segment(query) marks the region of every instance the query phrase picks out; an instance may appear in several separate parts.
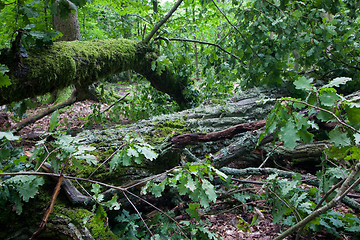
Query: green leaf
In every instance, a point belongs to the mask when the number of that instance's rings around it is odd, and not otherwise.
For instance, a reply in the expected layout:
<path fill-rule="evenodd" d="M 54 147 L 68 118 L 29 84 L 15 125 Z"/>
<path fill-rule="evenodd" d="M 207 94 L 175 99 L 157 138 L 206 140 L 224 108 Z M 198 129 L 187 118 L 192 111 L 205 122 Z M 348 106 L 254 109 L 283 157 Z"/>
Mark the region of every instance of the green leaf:
<path fill-rule="evenodd" d="M 334 118 L 331 114 L 324 111 L 320 111 L 316 114 L 316 118 L 324 122 L 333 121 L 334 119 Z"/>
<path fill-rule="evenodd" d="M 202 188 L 205 192 L 208 197 L 209 200 L 215 202 L 216 202 L 217 196 L 216 192 L 215 191 L 214 185 L 209 182 L 208 180 L 204 179 L 203 178 Z"/>
<path fill-rule="evenodd" d="M 32 198 L 37 194 L 39 186 L 43 185 L 44 183 L 44 179 L 33 175 L 25 176 L 18 175 L 13 177 L 5 181 L 13 185 L 16 190 L 20 195 L 20 197 L 24 200 L 22 201 L 28 202 L 30 198 Z"/>
<path fill-rule="evenodd" d="M 112 196 L 111 200 L 110 200 L 106 202 L 102 204 L 107 207 L 111 210 L 118 210 L 120 209 L 120 205 L 117 201 L 117 196 L 116 194 Z"/>
<path fill-rule="evenodd" d="M 88 146 L 81 145 L 77 147 L 77 150 L 76 155 L 79 155 L 85 153 L 87 151 L 92 151 L 96 150 L 96 147 Z"/>
<path fill-rule="evenodd" d="M 120 152 L 122 153 L 116 153 L 112 158 L 109 165 L 110 165 L 110 171 L 112 171 L 116 169 L 120 163 L 121 161 L 121 155 L 124 153 Z"/>
<path fill-rule="evenodd" d="M 334 143 L 335 147 L 346 146 L 350 145 L 351 144 L 351 140 L 348 136 L 346 132 L 343 132 L 338 129 L 340 128 L 335 128 L 329 132 L 329 141 L 333 143 Z"/>
<path fill-rule="evenodd" d="M 52 113 L 50 120 L 50 123 L 49 132 L 51 132 L 58 126 L 59 118 L 58 120 L 59 115 L 59 111 L 57 109 L 56 111 Z"/>
<path fill-rule="evenodd" d="M 98 184 L 92 184 L 91 192 L 92 192 L 96 195 L 98 195 L 100 192 L 101 186 Z"/>
<path fill-rule="evenodd" d="M 199 215 L 199 211 L 198 211 L 200 207 L 200 204 L 198 203 L 189 203 L 189 206 L 187 210 L 186 208 L 186 212 L 190 215 L 188 216 L 195 218 L 196 221 L 200 221 L 201 219 Z"/>
<path fill-rule="evenodd" d="M 151 161 L 152 161 L 158 157 L 158 154 L 150 148 L 148 147 L 142 147 L 140 146 L 136 149 L 140 152 L 145 156 L 145 158 Z"/>
<path fill-rule="evenodd" d="M 95 156 L 90 154 L 86 154 L 84 155 L 77 156 L 74 158 L 78 159 L 82 159 L 86 161 L 89 165 L 96 165 L 98 162 Z"/>
<path fill-rule="evenodd" d="M 2 64 L 0 64 L 0 88 L 2 87 L 6 87 L 10 85 L 11 85 L 11 81 L 8 75 L 4 74 L 7 72 L 9 72 L 9 70 L 7 66 Z"/>
<path fill-rule="evenodd" d="M 348 77 L 339 77 L 337 78 L 336 78 L 332 80 L 327 84 L 322 87 L 323 88 L 338 87 L 343 84 L 345 84 L 349 81 L 352 81 L 352 79 Z"/>
<path fill-rule="evenodd" d="M 251 198 L 250 195 L 246 194 L 239 193 L 235 193 L 233 196 L 234 198 L 243 203 L 246 203 L 248 199 L 249 200 Z"/>
<path fill-rule="evenodd" d="M 284 142 L 284 146 L 288 148 L 292 149 L 297 145 L 297 141 L 301 140 L 300 139 L 298 135 L 295 133 L 297 133 L 296 126 L 292 121 L 287 121 L 289 122 L 286 122 L 285 126 L 282 127 L 279 132 L 279 136 L 280 140 Z"/>
<path fill-rule="evenodd" d="M 130 166 L 132 162 L 132 158 L 127 154 L 123 153 L 124 154 L 121 154 L 120 162 L 121 162 L 123 166 Z"/>
<path fill-rule="evenodd" d="M 357 146 L 360 142 L 360 134 L 358 133 L 356 133 L 352 136 L 354 136 L 355 144 L 357 144 Z"/>
<path fill-rule="evenodd" d="M 313 79 L 309 78 L 309 79 L 305 77 L 301 77 L 295 81 L 294 84 L 296 89 L 310 91 L 308 90 L 312 90 L 314 87 L 313 83 L 312 85 Z"/>
<path fill-rule="evenodd" d="M 151 193 L 154 194 L 155 197 L 157 198 L 162 196 L 162 193 L 165 189 L 165 184 L 161 183 L 157 184 L 152 184 L 151 189 Z"/>
<path fill-rule="evenodd" d="M 359 128 L 360 126 L 360 108 L 350 107 L 349 108 L 347 104 L 345 107 L 345 112 L 346 110 L 347 117 L 349 121 L 349 124 L 355 127 L 355 128 Z"/>
<path fill-rule="evenodd" d="M 15 141 L 20 139 L 20 137 L 18 136 L 14 136 L 12 132 L 6 131 L 8 132 L 0 132 L 0 140 L 4 138 L 8 140 L 9 141 Z"/>
<path fill-rule="evenodd" d="M 139 154 L 137 150 L 133 148 L 129 147 L 131 148 L 128 148 L 127 152 L 127 156 L 132 157 L 132 156 L 135 157 L 139 157 Z"/>
<path fill-rule="evenodd" d="M 187 181 L 188 180 L 186 184 L 185 185 L 186 189 L 187 188 L 192 192 L 194 192 L 197 188 L 196 184 L 192 178 L 191 175 L 188 175 Z"/>
<path fill-rule="evenodd" d="M 331 89 L 331 88 L 329 89 L 325 89 L 321 91 L 320 90 L 320 94 L 319 98 L 322 105 L 327 106 L 332 106 L 338 101 L 342 98 L 337 94 L 335 89 Z"/>

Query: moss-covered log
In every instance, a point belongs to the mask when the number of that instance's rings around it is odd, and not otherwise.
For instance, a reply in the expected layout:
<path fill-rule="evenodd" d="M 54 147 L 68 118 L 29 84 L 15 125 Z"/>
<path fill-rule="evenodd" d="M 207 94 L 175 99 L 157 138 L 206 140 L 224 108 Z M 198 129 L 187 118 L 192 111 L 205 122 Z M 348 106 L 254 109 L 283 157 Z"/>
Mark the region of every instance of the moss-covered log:
<path fill-rule="evenodd" d="M 3 49 L 0 58 L 0 63 L 7 65 L 10 70 L 9 75 L 12 83 L 10 86 L 0 88 L 0 105 L 6 104 L 26 98 L 44 94 L 73 84 L 78 86 L 85 87 L 109 75 L 129 70 L 133 70 L 141 74 L 150 81 L 153 86 L 159 90 L 168 94 L 181 106 L 185 106 L 187 102 L 182 91 L 187 85 L 186 79 L 180 79 L 176 77 L 176 73 L 170 72 L 167 68 L 160 73 L 151 69 L 152 62 L 157 59 L 157 55 L 155 51 L 147 45 L 124 39 L 111 39 L 109 40 L 79 41 L 65 42 L 55 42 L 53 46 L 40 49 L 31 49 L 25 54 L 16 53 L 9 49 Z M 20 55 L 23 57 L 15 57 Z"/>

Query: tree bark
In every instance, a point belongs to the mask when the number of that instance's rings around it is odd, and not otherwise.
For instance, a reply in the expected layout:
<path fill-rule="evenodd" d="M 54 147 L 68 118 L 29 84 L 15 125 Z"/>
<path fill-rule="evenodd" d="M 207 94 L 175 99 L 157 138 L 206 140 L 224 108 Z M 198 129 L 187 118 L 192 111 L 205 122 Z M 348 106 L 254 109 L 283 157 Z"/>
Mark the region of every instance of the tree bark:
<path fill-rule="evenodd" d="M 64 35 L 58 39 L 56 40 L 59 41 L 68 41 L 81 40 L 80 28 L 78 18 L 78 14 L 76 10 L 69 2 L 68 0 L 56 0 L 55 5 L 57 9 L 57 14 L 53 16 L 53 23 L 54 29 L 62 33 Z M 60 3 L 62 5 L 71 11 L 71 12 L 68 13 L 66 17 L 62 16 L 61 16 L 59 8 Z"/>

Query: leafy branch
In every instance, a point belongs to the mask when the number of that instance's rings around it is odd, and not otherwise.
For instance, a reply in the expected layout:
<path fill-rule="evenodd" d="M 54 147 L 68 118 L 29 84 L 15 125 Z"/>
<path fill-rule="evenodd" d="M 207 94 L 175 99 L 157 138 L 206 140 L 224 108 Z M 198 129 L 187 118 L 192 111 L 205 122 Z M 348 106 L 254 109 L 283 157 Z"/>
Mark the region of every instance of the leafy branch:
<path fill-rule="evenodd" d="M 341 125 L 345 126 L 355 132 L 359 134 L 360 134 L 360 131 L 356 129 L 350 125 L 343 121 L 334 113 L 333 112 L 323 108 L 310 104 L 304 101 L 302 101 L 291 99 L 284 99 L 280 101 L 285 101 L 303 104 L 310 107 L 315 109 L 318 110 L 328 113 L 334 117 Z"/>

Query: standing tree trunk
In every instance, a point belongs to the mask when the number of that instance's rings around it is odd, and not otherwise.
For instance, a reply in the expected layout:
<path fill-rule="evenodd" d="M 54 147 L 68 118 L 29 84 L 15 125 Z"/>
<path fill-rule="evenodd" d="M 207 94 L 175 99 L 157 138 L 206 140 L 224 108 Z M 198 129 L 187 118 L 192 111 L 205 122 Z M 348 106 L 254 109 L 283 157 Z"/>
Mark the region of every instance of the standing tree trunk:
<path fill-rule="evenodd" d="M 55 3 L 56 9 L 56 13 L 53 17 L 53 25 L 55 30 L 57 30 L 63 34 L 63 36 L 57 40 L 60 41 L 70 41 L 81 40 L 80 27 L 79 28 L 78 14 L 74 5 L 68 0 L 56 0 Z M 69 12 L 66 11 L 71 11 Z"/>

